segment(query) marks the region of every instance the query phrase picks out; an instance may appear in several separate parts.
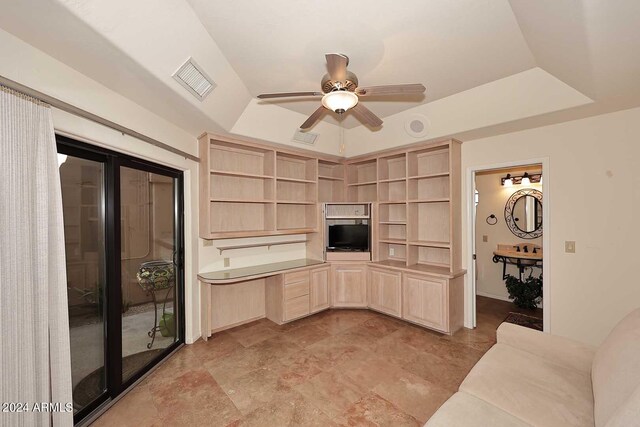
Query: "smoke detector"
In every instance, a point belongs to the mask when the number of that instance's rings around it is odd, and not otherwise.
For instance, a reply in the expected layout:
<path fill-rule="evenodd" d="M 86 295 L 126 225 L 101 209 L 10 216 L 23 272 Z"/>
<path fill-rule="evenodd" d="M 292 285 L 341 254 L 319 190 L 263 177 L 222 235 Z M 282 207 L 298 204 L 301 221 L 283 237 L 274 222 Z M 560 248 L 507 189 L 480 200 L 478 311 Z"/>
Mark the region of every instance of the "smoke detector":
<path fill-rule="evenodd" d="M 192 94 L 194 96 L 202 102 L 206 97 L 216 86 L 213 81 L 191 57 L 173 74 L 173 78 Z"/>

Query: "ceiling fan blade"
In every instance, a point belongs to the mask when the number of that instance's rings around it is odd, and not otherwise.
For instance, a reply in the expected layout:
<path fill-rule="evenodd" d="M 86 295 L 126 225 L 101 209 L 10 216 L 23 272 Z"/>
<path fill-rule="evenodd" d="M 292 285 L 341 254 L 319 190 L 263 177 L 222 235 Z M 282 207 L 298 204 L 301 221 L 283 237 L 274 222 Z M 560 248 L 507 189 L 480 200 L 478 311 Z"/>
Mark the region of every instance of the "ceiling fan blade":
<path fill-rule="evenodd" d="M 261 94 L 256 97 L 262 99 L 276 98 L 291 97 L 299 97 L 318 96 L 325 95 L 321 92 L 314 92 L 311 91 L 307 92 L 301 92 L 279 93 L 273 93 Z"/>
<path fill-rule="evenodd" d="M 349 62 L 348 56 L 344 55 L 335 53 L 325 54 L 327 64 L 327 68 L 330 76 L 333 80 L 341 81 L 346 79 L 346 68 Z"/>
<path fill-rule="evenodd" d="M 383 85 L 382 86 L 360 87 L 356 89 L 356 94 L 359 96 L 367 96 L 390 95 L 394 95 L 417 94 L 425 92 L 426 89 L 424 85 L 419 83 L 417 84 Z"/>
<path fill-rule="evenodd" d="M 356 117 L 360 121 L 373 127 L 378 127 L 382 125 L 383 121 L 366 107 L 359 102 L 356 106 L 350 109 Z"/>
<path fill-rule="evenodd" d="M 320 106 L 318 109 L 313 112 L 310 116 L 300 127 L 302 129 L 308 129 L 312 127 L 319 119 L 326 107 Z"/>

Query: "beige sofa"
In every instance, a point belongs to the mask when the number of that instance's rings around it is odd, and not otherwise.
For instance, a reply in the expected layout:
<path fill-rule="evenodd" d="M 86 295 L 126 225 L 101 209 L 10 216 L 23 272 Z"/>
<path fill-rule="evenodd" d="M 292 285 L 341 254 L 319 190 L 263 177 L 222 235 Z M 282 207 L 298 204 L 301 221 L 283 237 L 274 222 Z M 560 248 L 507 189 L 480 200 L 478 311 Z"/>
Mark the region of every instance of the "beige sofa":
<path fill-rule="evenodd" d="M 427 427 L 456 426 L 576 426 L 619 427 L 640 426 L 640 308 L 631 313 L 616 326 L 600 347 L 596 348 L 566 339 L 503 322 L 497 332 L 497 342 L 472 369 L 454 395 L 439 409 L 427 423 Z"/>

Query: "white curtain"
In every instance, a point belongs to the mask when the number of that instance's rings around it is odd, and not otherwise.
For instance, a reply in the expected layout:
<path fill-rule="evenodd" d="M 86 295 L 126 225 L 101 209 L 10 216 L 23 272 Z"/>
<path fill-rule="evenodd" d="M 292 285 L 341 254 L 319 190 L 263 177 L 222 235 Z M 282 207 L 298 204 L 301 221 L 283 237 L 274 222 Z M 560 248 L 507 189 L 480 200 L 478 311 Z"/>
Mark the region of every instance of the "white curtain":
<path fill-rule="evenodd" d="M 0 411 L 0 426 L 73 426 L 70 348 L 67 306 L 66 274 L 62 201 L 53 123 L 49 106 L 29 97 L 0 86 L 0 404 L 7 410 L 29 410 L 22 413 Z M 8 406 L 9 401 L 19 405 Z"/>

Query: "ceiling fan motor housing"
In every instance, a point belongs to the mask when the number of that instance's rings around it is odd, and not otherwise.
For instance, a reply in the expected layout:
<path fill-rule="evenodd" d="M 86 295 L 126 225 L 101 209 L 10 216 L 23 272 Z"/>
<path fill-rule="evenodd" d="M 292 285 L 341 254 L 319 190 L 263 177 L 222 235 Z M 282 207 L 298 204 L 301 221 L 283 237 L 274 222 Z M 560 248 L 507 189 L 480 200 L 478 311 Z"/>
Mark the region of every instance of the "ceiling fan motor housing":
<path fill-rule="evenodd" d="M 328 93 L 337 90 L 346 90 L 351 92 L 355 91 L 358 85 L 358 80 L 355 74 L 349 71 L 346 71 L 346 76 L 345 80 L 332 80 L 329 74 L 325 74 L 322 79 L 321 84 L 322 89 L 323 93 Z"/>

